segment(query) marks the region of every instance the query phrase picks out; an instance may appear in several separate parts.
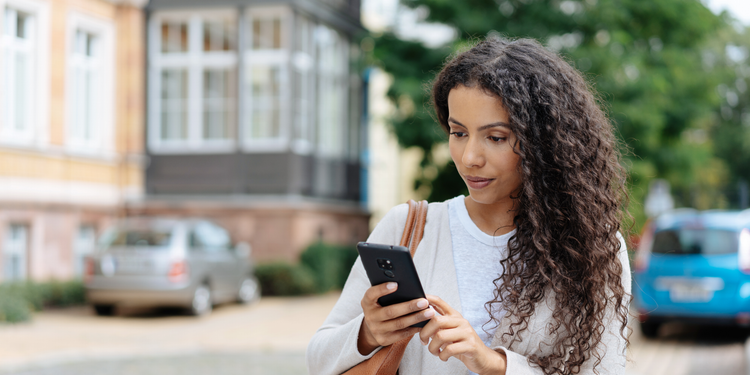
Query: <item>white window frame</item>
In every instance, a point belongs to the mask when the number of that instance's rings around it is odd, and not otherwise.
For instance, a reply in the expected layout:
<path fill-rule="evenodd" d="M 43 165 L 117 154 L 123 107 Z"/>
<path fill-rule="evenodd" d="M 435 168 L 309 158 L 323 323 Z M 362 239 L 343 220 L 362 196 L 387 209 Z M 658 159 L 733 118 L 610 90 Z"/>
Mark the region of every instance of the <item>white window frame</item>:
<path fill-rule="evenodd" d="M 241 83 L 245 92 L 245 103 L 241 106 L 243 123 L 240 125 L 243 135 L 241 139 L 242 150 L 247 153 L 280 152 L 286 152 L 290 147 L 292 111 L 290 58 L 292 54 L 293 36 L 292 26 L 294 18 L 291 8 L 284 6 L 259 6 L 246 9 L 246 22 L 247 45 L 240 47 L 244 54 L 245 82 Z M 280 68 L 281 75 L 279 109 L 279 136 L 275 138 L 254 139 L 247 136 L 251 126 L 253 102 L 252 91 L 248 86 L 254 65 L 263 66 L 276 66 Z M 252 31 L 252 22 L 254 18 L 269 18 L 272 17 L 281 17 L 281 43 L 283 47 L 278 50 L 253 50 L 251 46 L 253 38 Z"/>
<path fill-rule="evenodd" d="M 155 154 L 210 153 L 231 153 L 236 151 L 236 134 L 226 139 L 204 139 L 202 135 L 203 131 L 203 73 L 205 69 L 235 69 L 235 77 L 239 77 L 237 51 L 212 51 L 207 53 L 202 51 L 203 21 L 212 18 L 230 19 L 236 23 L 237 13 L 236 9 L 225 9 L 207 10 L 200 10 L 166 11 L 155 12 L 149 22 L 149 58 L 149 80 L 148 146 L 150 151 Z M 161 69 L 183 68 L 188 70 L 188 89 L 187 102 L 188 112 L 187 137 L 183 140 L 161 140 Z M 164 20 L 169 21 L 174 20 L 188 22 L 188 52 L 163 54 L 161 50 L 161 25 Z M 236 128 L 236 122 L 230 125 Z"/>
<path fill-rule="evenodd" d="M 111 156 L 114 152 L 115 108 L 114 103 L 115 88 L 114 83 L 115 66 L 114 26 L 111 21 L 100 19 L 77 12 L 70 12 L 68 16 L 66 42 L 66 56 L 68 63 L 66 75 L 66 149 L 67 153 L 89 156 Z M 75 38 L 78 30 L 93 34 L 97 37 L 98 61 L 99 78 L 97 83 L 94 107 L 96 108 L 96 116 L 92 122 L 96 125 L 91 128 L 94 132 L 91 139 L 83 139 L 76 137 L 72 130 L 75 119 L 76 101 L 74 90 L 74 71 L 77 57 L 74 53 Z"/>
<path fill-rule="evenodd" d="M 30 84 L 27 105 L 27 118 L 29 122 L 29 128 L 22 132 L 10 131 L 4 124 L 6 117 L 0 115 L 0 144 L 8 146 L 36 147 L 41 148 L 48 144 L 49 136 L 50 64 L 49 52 L 50 16 L 49 3 L 32 0 L 0 0 L 0 88 L 6 87 L 4 75 L 5 54 L 6 48 L 12 48 L 8 39 L 4 36 L 5 20 L 5 11 L 6 7 L 29 14 L 33 22 L 30 28 L 31 38 L 29 52 L 31 59 L 28 72 Z M 8 95 L 4 89 L 0 89 L 0 113 L 6 112 L 3 95 Z"/>

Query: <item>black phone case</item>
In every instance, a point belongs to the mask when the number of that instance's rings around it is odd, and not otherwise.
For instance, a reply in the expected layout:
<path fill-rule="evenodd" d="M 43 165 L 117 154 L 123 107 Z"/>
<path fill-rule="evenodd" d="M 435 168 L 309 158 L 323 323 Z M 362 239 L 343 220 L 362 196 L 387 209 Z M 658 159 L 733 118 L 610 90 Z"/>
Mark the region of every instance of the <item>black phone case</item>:
<path fill-rule="evenodd" d="M 357 248 L 368 277 L 373 286 L 388 282 L 398 282 L 397 291 L 379 298 L 378 303 L 382 306 L 386 306 L 425 297 L 424 292 L 408 248 L 402 246 L 398 246 L 359 242 Z M 429 320 L 413 324 L 412 327 L 423 327 Z"/>

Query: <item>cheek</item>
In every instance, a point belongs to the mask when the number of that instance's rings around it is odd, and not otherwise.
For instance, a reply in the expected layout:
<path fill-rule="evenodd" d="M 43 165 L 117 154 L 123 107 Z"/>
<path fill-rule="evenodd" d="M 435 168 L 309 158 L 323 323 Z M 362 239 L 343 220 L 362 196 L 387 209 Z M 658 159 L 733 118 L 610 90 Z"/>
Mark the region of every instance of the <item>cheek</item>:
<path fill-rule="evenodd" d="M 455 142 L 449 141 L 449 151 L 454 164 L 458 165 L 461 160 L 463 150 L 457 142 Z"/>

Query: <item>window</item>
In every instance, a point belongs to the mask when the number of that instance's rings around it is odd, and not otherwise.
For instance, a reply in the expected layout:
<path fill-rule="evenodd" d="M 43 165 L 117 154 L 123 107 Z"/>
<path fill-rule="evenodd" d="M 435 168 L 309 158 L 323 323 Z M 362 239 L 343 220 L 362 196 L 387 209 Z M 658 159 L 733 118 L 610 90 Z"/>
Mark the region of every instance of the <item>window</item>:
<path fill-rule="evenodd" d="M 739 233 L 735 231 L 705 228 L 706 229 L 694 229 L 682 228 L 684 229 L 668 230 L 661 231 L 655 234 L 652 252 L 656 254 L 683 255 L 693 255 L 697 254 L 706 255 L 729 254 L 738 252 L 739 246 Z"/>
<path fill-rule="evenodd" d="M 7 229 L 4 246 L 3 259 L 3 281 L 14 281 L 25 280 L 27 276 L 28 232 L 28 226 L 20 224 L 10 224 Z"/>
<path fill-rule="evenodd" d="M 74 276 L 81 278 L 83 276 L 85 269 L 85 257 L 92 254 L 95 250 L 96 244 L 95 228 L 91 225 L 81 225 L 78 229 L 73 244 L 73 266 Z"/>
<path fill-rule="evenodd" d="M 152 108 L 149 117 L 149 146 L 153 152 L 181 152 L 188 151 L 231 152 L 236 138 L 237 116 L 237 38 L 236 17 L 232 12 L 213 11 L 197 13 L 185 12 L 175 12 L 157 13 L 152 19 L 150 37 L 153 42 L 150 54 L 151 76 L 150 84 Z"/>
<path fill-rule="evenodd" d="M 227 231 L 219 226 L 206 222 L 201 222 L 196 224 L 190 236 L 190 244 L 191 248 L 197 248 L 209 252 L 215 252 L 224 250 L 228 250 L 231 246 L 231 240 Z"/>
<path fill-rule="evenodd" d="M 345 148 L 345 143 L 347 139 L 348 105 L 347 94 L 349 86 L 348 79 L 348 43 L 334 30 L 324 25 L 318 25 L 315 30 L 315 45 L 317 50 L 318 84 L 317 90 L 318 104 L 318 146 L 319 154 L 323 156 L 335 157 L 344 156 Z"/>
<path fill-rule="evenodd" d="M 69 151 L 78 153 L 95 154 L 110 154 L 114 148 L 114 70 L 113 25 L 88 16 L 72 13 L 69 20 L 68 49 L 68 75 L 66 80 L 67 144 Z"/>
<path fill-rule="evenodd" d="M 302 16 L 297 15 L 295 25 L 295 43 L 297 47 L 293 55 L 292 62 L 295 86 L 293 90 L 293 114 L 292 149 L 298 154 L 306 154 L 311 151 L 315 139 L 313 130 L 315 113 L 314 108 L 315 91 L 314 50 L 314 24 Z"/>
<path fill-rule="evenodd" d="M 289 95 L 290 86 L 288 68 L 290 53 L 290 37 L 289 33 L 291 13 L 285 8 L 253 8 L 248 11 L 247 21 L 248 44 L 245 48 L 245 89 L 247 101 L 245 106 L 244 140 L 245 150 L 251 152 L 255 151 L 282 150 L 287 149 L 289 136 L 288 124 L 290 120 Z"/>
<path fill-rule="evenodd" d="M 0 119 L 2 139 L 13 143 L 27 143 L 33 139 L 34 121 L 33 117 L 35 105 L 33 101 L 34 95 L 34 77 L 36 62 L 35 50 L 36 46 L 35 29 L 35 17 L 30 13 L 6 6 L 3 10 L 2 55 L 0 62 L 2 66 L 2 75 L 0 79 L 2 85 L 0 111 L 2 115 Z"/>
<path fill-rule="evenodd" d="M 73 40 L 71 57 L 69 62 L 72 72 L 70 85 L 72 97 L 70 99 L 72 103 L 71 121 L 69 125 L 69 135 L 72 142 L 89 147 L 96 147 L 98 142 L 97 126 L 100 106 L 98 102 L 104 90 L 101 84 L 101 54 L 99 44 L 101 42 L 99 37 L 93 33 L 77 29 Z"/>

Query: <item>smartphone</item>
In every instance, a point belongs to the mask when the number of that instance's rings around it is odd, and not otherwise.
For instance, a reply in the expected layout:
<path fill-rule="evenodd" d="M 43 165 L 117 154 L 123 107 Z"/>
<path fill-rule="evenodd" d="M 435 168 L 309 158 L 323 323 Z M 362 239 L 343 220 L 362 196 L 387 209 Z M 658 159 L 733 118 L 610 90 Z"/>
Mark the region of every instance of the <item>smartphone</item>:
<path fill-rule="evenodd" d="M 421 298 L 426 298 L 409 250 L 404 246 L 399 246 L 359 242 L 357 248 L 368 277 L 373 286 L 388 282 L 394 282 L 398 283 L 397 291 L 379 298 L 378 303 L 382 306 L 386 306 Z M 428 320 L 414 324 L 412 327 L 424 327 Z"/>

